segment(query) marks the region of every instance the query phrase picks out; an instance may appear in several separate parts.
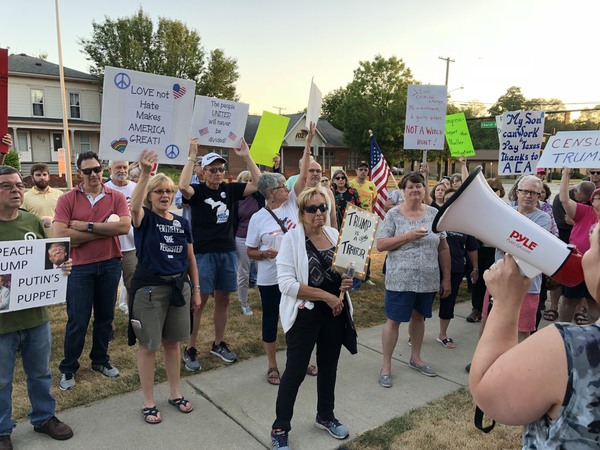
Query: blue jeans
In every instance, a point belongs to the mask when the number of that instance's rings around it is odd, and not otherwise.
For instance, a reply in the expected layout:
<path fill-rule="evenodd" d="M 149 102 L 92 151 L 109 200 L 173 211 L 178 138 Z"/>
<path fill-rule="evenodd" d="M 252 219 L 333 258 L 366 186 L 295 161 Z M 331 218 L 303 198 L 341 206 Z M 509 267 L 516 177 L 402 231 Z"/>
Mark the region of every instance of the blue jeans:
<path fill-rule="evenodd" d="M 105 364 L 109 362 L 108 348 L 114 314 L 117 289 L 121 274 L 122 267 L 120 258 L 114 258 L 106 261 L 82 265 L 74 266 L 68 280 L 66 297 L 68 318 L 64 343 L 64 358 L 61 362 L 59 368 L 61 373 L 75 373 L 80 366 L 78 361 L 84 347 L 86 334 L 92 311 L 94 312 L 92 349 L 89 355 L 93 365 Z"/>
<path fill-rule="evenodd" d="M 32 407 L 29 413 L 30 422 L 35 426 L 42 424 L 54 415 L 55 409 L 55 398 L 50 394 L 51 380 L 51 373 L 49 365 L 51 350 L 51 330 L 49 321 L 36 327 L 0 335 L 0 435 L 9 435 L 16 424 L 11 420 L 12 414 L 12 387 L 16 356 L 18 350 L 21 355 L 23 368 L 26 375 L 28 395 Z"/>

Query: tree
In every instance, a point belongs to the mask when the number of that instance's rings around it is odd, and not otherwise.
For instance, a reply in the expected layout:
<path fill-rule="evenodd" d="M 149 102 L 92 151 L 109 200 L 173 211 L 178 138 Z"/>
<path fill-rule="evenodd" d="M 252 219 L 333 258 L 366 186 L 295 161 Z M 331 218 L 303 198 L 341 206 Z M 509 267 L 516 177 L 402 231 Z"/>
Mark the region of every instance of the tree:
<path fill-rule="evenodd" d="M 489 109 L 489 113 L 494 116 L 499 115 L 506 111 L 515 111 L 524 109 L 524 106 L 526 102 L 526 98 L 522 93 L 520 87 L 513 86 L 509 88 L 505 94 L 498 98 L 495 104 Z"/>
<path fill-rule="evenodd" d="M 235 84 L 239 76 L 237 72 L 237 63 L 235 59 L 227 58 L 221 48 L 211 52 L 211 58 L 207 69 L 205 65 L 205 52 L 201 44 L 201 39 L 197 31 L 189 28 L 181 21 L 164 18 L 159 18 L 156 32 L 151 18 L 141 8 L 130 17 L 119 18 L 115 20 L 106 17 L 103 23 L 92 22 L 93 32 L 90 39 L 81 38 L 80 43 L 91 64 L 90 73 L 98 78 L 99 82 L 103 83 L 104 69 L 106 65 L 122 68 L 192 80 L 196 82 L 196 93 L 217 96 L 228 99 L 237 99 Z M 218 87 L 214 79 L 219 81 Z"/>
<path fill-rule="evenodd" d="M 574 124 L 578 130 L 598 130 L 600 127 L 600 105 L 596 105 L 594 108 L 581 111 L 580 115 L 574 122 Z"/>
<path fill-rule="evenodd" d="M 373 61 L 361 61 L 358 68 L 354 72 L 354 79 L 343 89 L 339 89 L 328 96 L 327 101 L 327 114 L 331 114 L 332 123 L 344 130 L 344 140 L 353 149 L 367 151 L 369 144 L 368 130 L 372 129 L 375 136 L 387 159 L 391 161 L 401 156 L 406 108 L 407 86 L 416 83 L 409 68 L 407 68 L 402 60 L 395 57 L 385 58 L 378 54 Z"/>
<path fill-rule="evenodd" d="M 336 112 L 339 107 L 343 102 L 347 94 L 346 89 L 341 87 L 326 95 L 323 99 L 322 104 L 322 111 L 321 116 L 325 119 L 329 121 L 333 126 L 343 131 L 343 123 L 338 123 L 336 119 Z"/>
<path fill-rule="evenodd" d="M 235 101 L 239 100 L 236 90 L 235 85 L 239 77 L 237 70 L 237 63 L 235 59 L 226 57 L 222 49 L 215 49 L 211 53 L 207 71 L 202 75 L 200 82 L 197 88 L 198 93 L 202 95 L 215 97 Z"/>

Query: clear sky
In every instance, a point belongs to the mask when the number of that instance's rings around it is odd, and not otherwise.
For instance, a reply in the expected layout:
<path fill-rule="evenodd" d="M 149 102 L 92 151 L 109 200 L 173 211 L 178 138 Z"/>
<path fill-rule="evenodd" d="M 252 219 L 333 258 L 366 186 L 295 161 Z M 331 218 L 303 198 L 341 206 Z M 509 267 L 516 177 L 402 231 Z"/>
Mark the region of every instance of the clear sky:
<path fill-rule="evenodd" d="M 451 94 L 456 102 L 478 100 L 487 104 L 494 103 L 510 86 L 519 86 L 527 98 L 541 97 L 562 99 L 569 108 L 593 106 L 600 103 L 597 21 L 600 11 L 599 0 L 500 0 L 495 2 L 478 0 L 359 0 L 307 0 L 296 2 L 269 0 L 146 0 L 142 2 L 123 0 L 60 0 L 60 11 L 64 65 L 87 72 L 89 65 L 81 51 L 79 38 L 92 36 L 92 21 L 103 22 L 105 15 L 113 19 L 134 14 L 140 5 L 156 22 L 159 16 L 180 20 L 198 31 L 206 51 L 223 47 L 226 56 L 237 58 L 240 76 L 237 86 L 241 101 L 249 103 L 251 113 L 259 114 L 264 110 L 278 112 L 274 107 L 286 108 L 281 113 L 294 113 L 306 107 L 312 76 L 324 95 L 350 82 L 360 61 L 371 61 L 376 54 L 403 59 L 417 80 L 426 84 L 445 84 L 446 63 L 438 57 L 451 57 L 448 91 L 465 86 Z M 27 53 L 33 57 L 46 52 L 50 61 L 58 63 L 58 56 L 54 0 L 8 0 L 0 34 L 0 47 L 10 47 L 10 53 Z"/>

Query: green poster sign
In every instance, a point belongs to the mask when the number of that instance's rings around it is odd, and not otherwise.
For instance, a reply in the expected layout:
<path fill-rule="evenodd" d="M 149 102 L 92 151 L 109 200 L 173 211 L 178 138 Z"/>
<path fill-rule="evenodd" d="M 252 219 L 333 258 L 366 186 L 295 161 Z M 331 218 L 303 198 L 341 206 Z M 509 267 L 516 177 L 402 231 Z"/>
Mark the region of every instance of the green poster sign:
<path fill-rule="evenodd" d="M 474 156 L 475 154 L 474 148 L 471 140 L 464 113 L 451 114 L 446 116 L 446 123 L 445 134 L 452 157 L 467 156 Z"/>

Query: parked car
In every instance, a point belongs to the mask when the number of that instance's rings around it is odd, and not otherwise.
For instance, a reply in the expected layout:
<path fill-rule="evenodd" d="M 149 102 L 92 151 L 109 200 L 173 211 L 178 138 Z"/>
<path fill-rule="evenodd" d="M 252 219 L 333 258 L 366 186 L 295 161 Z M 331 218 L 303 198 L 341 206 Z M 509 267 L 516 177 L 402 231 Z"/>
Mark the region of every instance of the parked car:
<path fill-rule="evenodd" d="M 393 165 L 390 169 L 392 174 L 395 176 L 402 175 L 404 174 L 404 171 L 394 166 Z"/>

